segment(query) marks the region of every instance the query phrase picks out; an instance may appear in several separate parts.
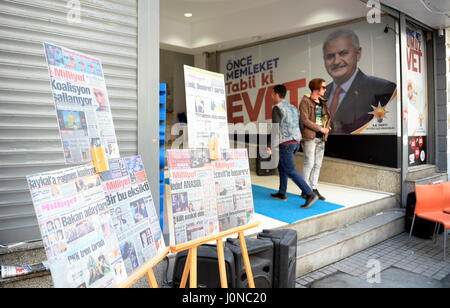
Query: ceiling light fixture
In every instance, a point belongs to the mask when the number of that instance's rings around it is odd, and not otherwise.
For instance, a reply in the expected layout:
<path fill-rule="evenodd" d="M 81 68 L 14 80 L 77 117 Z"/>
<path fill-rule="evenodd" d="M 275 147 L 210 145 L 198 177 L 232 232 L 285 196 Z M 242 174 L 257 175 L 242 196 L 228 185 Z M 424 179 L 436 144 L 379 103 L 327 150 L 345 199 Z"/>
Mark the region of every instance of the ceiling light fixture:
<path fill-rule="evenodd" d="M 184 16 L 188 18 L 192 17 L 194 15 L 191 13 L 185 13 Z"/>

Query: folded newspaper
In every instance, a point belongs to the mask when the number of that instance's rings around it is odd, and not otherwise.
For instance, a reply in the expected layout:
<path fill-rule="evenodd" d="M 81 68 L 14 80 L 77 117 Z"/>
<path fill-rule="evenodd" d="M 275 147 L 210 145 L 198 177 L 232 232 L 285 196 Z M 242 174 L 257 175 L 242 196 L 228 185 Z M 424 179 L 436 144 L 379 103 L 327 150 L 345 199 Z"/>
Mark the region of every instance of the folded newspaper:
<path fill-rule="evenodd" d="M 46 271 L 49 270 L 48 266 L 45 261 L 44 263 L 40 263 L 31 265 L 17 266 L 0 266 L 0 278 L 5 279 L 18 277 Z"/>

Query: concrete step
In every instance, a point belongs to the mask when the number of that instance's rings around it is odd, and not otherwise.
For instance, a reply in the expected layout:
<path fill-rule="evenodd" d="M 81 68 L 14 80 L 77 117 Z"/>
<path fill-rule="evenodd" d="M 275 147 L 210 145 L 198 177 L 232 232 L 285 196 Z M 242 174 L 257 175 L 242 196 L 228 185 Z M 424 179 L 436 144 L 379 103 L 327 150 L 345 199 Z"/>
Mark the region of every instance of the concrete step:
<path fill-rule="evenodd" d="M 384 211 L 400 208 L 400 204 L 396 195 L 392 195 L 381 199 L 355 206 L 345 208 L 331 213 L 327 213 L 323 215 L 312 217 L 279 229 L 287 228 L 292 229 L 297 231 L 299 241 L 300 240 L 305 239 L 329 231 L 344 227 L 344 226 L 355 223 Z"/>
<path fill-rule="evenodd" d="M 414 181 L 422 178 L 426 178 L 434 175 L 439 172 L 438 171 L 436 166 L 434 165 L 423 165 L 419 166 L 409 167 L 409 172 L 407 178 L 408 181 Z"/>
<path fill-rule="evenodd" d="M 20 266 L 44 262 L 47 258 L 41 241 L 36 243 L 24 245 L 18 248 L 8 249 L 0 248 L 0 265 L 16 266 Z M 47 269 L 42 271 L 17 277 L 2 279 L 0 277 L 0 289 L 21 288 L 53 288 L 54 286 L 51 274 Z M 166 262 L 161 262 L 157 265 L 153 269 L 158 285 L 161 287 L 165 287 L 164 283 L 166 275 Z M 138 281 L 136 283 L 132 288 L 149 288 L 148 280 L 145 276 Z"/>
<path fill-rule="evenodd" d="M 404 219 L 405 215 L 404 210 L 398 209 L 390 209 L 349 225 L 308 238 L 300 240 L 298 244 L 297 269 L 297 278 L 346 258 L 404 232 Z"/>
<path fill-rule="evenodd" d="M 401 169 L 384 167 L 351 161 L 347 160 L 328 157 L 324 157 L 323 165 L 321 171 L 319 182 L 331 183 L 345 186 L 362 188 L 370 190 L 386 192 L 401 195 Z M 250 157 L 256 157 L 257 149 L 256 145 L 238 142 L 236 144 L 237 148 L 246 148 L 249 152 Z M 295 157 L 295 166 L 304 166 L 304 153 L 297 153 Z M 256 158 L 249 158 L 250 168 L 252 172 L 256 172 Z M 436 166 L 428 166 L 428 172 L 436 172 Z"/>
<path fill-rule="evenodd" d="M 448 181 L 448 177 L 447 173 L 443 172 L 441 173 L 435 173 L 435 174 L 424 177 L 419 178 L 412 180 L 406 180 L 407 183 L 413 183 L 421 185 L 428 184 L 436 184 L 442 182 Z"/>
<path fill-rule="evenodd" d="M 407 187 L 408 193 L 416 191 L 415 190 L 415 184 L 420 185 L 435 184 L 439 183 L 446 182 L 448 181 L 448 177 L 447 173 L 435 173 L 435 174 L 420 178 L 417 178 L 413 180 L 406 180 Z"/>
<path fill-rule="evenodd" d="M 0 288 L 15 288 L 13 289 L 22 288 L 53 288 L 53 281 L 51 275 L 49 271 L 43 271 L 45 272 L 36 273 L 24 276 L 21 276 L 13 278 L 4 279 L 0 279 Z"/>
<path fill-rule="evenodd" d="M 45 252 L 43 248 L 42 242 L 36 242 L 34 243 L 24 244 L 16 247 L 0 249 L 0 265 L 11 266 L 19 266 L 35 264 L 43 262 L 47 260 Z M 4 279 L 0 279 L 0 288 L 51 288 L 53 284 L 50 272 L 48 271 L 41 271 L 33 274 Z"/>

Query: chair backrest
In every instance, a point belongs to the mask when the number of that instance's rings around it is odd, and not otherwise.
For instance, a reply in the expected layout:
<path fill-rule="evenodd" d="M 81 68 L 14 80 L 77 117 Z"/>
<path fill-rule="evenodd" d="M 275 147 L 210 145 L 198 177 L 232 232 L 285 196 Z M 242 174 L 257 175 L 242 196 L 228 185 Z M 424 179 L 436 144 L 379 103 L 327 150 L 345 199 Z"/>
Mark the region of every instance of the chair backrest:
<path fill-rule="evenodd" d="M 444 206 L 444 201 L 443 186 L 440 184 L 430 184 L 428 185 L 415 185 L 416 201 L 415 214 L 418 214 L 426 212 L 443 212 Z"/>
<path fill-rule="evenodd" d="M 444 201 L 444 210 L 448 212 L 450 211 L 450 182 L 446 182 L 439 184 L 442 185 L 443 189 Z"/>

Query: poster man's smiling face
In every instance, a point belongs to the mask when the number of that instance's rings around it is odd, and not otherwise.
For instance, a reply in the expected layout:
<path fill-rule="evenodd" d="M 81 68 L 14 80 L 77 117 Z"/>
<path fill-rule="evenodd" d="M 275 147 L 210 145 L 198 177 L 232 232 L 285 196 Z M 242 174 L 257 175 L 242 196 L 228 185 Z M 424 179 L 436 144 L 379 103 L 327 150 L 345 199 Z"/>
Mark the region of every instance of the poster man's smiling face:
<path fill-rule="evenodd" d="M 349 79 L 357 69 L 357 65 L 361 58 L 361 48 L 356 48 L 353 44 L 351 37 L 341 37 L 331 41 L 325 46 L 324 51 L 324 56 L 325 66 L 329 74 L 338 85 L 341 85 Z"/>

